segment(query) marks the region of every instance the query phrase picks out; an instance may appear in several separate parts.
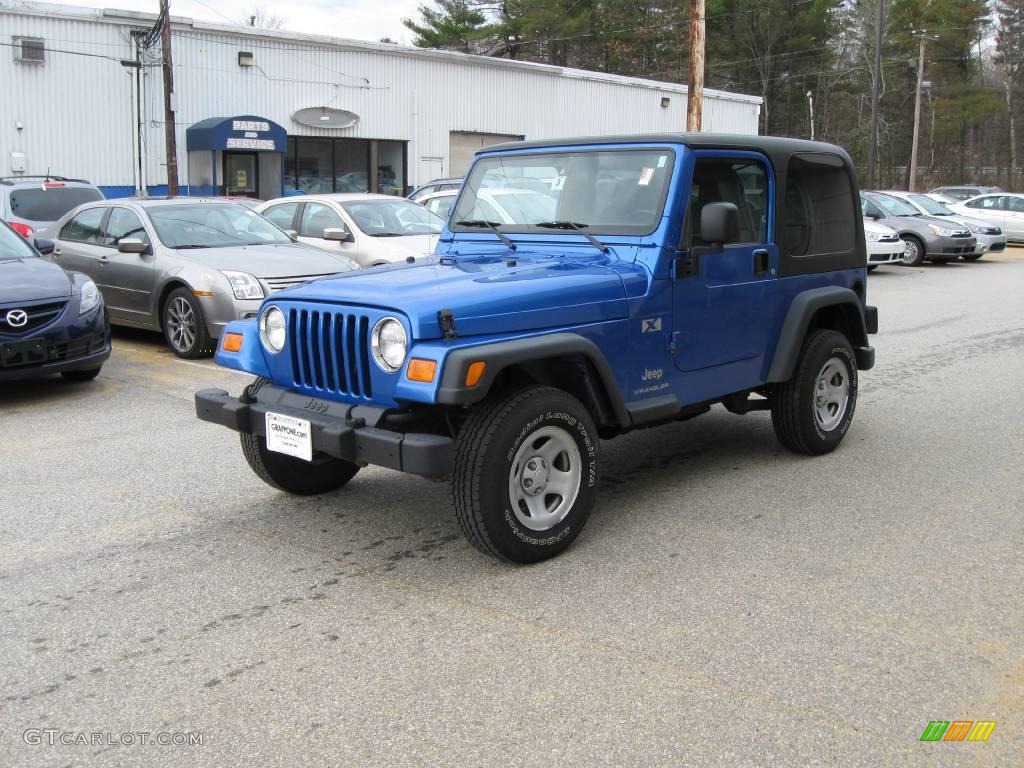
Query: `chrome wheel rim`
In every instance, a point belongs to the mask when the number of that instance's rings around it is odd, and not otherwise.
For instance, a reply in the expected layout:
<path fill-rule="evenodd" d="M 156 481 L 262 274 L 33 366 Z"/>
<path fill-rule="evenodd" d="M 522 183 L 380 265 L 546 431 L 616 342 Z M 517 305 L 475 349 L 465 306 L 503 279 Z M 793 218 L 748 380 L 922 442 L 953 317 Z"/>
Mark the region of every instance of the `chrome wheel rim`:
<path fill-rule="evenodd" d="M 845 364 L 837 357 L 831 357 L 824 364 L 815 381 L 814 400 L 815 417 L 818 425 L 823 431 L 829 432 L 838 427 L 846 414 L 850 395 L 850 378 Z"/>
<path fill-rule="evenodd" d="M 166 326 L 168 330 L 168 338 L 173 348 L 179 352 L 188 352 L 195 343 L 196 335 L 196 318 L 195 313 L 187 300 L 180 296 L 173 299 L 168 305 L 166 315 Z"/>
<path fill-rule="evenodd" d="M 513 512 L 520 524 L 533 531 L 548 530 L 563 521 L 573 506 L 579 492 L 582 475 L 582 460 L 578 446 L 570 434 L 560 427 L 546 426 L 532 433 L 523 441 L 516 453 L 509 472 L 509 496 Z"/>
<path fill-rule="evenodd" d="M 906 245 L 906 249 L 902 258 L 903 262 L 908 265 L 912 265 L 918 260 L 919 250 L 916 242 L 912 240 L 907 239 L 903 241 Z"/>

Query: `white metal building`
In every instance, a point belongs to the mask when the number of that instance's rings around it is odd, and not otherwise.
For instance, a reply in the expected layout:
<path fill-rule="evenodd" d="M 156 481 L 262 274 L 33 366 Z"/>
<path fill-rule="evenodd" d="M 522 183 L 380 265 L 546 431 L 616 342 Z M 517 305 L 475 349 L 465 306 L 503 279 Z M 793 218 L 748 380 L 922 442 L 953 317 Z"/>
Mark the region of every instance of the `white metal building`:
<path fill-rule="evenodd" d="M 270 31 L 172 17 L 173 90 L 180 184 L 190 194 L 238 194 L 268 198 L 297 191 L 375 191 L 401 193 L 432 178 L 461 175 L 478 147 L 510 139 L 684 130 L 687 97 L 685 86 L 508 60 L 279 31 Z M 128 195 L 143 188 L 156 195 L 166 191 L 163 91 L 158 46 L 140 55 L 135 41 L 155 25 L 155 14 L 0 0 L 0 45 L 10 51 L 0 61 L 0 176 L 47 173 L 86 178 L 101 186 L 108 196 Z M 704 130 L 748 134 L 757 133 L 760 97 L 705 90 Z"/>

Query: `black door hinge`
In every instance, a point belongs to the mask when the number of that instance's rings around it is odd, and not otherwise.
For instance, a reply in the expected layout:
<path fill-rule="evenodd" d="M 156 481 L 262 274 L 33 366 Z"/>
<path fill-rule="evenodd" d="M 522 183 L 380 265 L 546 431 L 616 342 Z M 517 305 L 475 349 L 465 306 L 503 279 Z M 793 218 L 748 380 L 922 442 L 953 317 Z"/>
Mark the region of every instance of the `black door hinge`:
<path fill-rule="evenodd" d="M 674 272 L 673 277 L 678 279 L 696 276 L 699 272 L 699 255 L 691 253 L 687 253 L 686 255 L 675 258 L 673 264 Z"/>
<path fill-rule="evenodd" d="M 453 311 L 450 309 L 443 309 L 438 312 L 438 319 L 439 325 L 444 335 L 444 339 L 455 339 L 457 335 Z"/>

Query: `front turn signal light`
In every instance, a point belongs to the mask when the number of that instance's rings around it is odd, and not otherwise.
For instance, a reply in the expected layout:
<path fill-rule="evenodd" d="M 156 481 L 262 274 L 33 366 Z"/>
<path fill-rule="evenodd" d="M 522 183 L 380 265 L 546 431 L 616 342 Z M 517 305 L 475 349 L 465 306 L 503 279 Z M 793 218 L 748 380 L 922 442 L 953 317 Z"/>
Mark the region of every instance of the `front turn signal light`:
<path fill-rule="evenodd" d="M 477 385 L 481 379 L 485 371 L 486 365 L 485 361 L 475 361 L 469 365 L 465 379 L 465 387 L 473 387 Z"/>
<path fill-rule="evenodd" d="M 224 337 L 222 348 L 224 351 L 231 352 L 238 352 L 241 350 L 243 341 L 243 335 L 236 333 L 227 333 Z"/>
<path fill-rule="evenodd" d="M 437 365 L 436 361 L 423 359 L 412 358 L 409 362 L 407 370 L 407 378 L 410 380 L 425 383 L 431 383 L 434 379 L 436 373 Z"/>

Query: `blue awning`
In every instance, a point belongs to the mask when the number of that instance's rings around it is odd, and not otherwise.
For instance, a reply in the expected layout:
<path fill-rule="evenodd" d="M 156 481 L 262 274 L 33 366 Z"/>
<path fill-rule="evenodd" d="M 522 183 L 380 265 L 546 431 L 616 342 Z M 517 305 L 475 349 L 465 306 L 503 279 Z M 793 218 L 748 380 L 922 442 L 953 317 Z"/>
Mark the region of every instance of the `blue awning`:
<path fill-rule="evenodd" d="M 285 152 L 287 145 L 287 132 L 283 127 L 265 118 L 254 116 L 238 116 L 223 118 L 210 118 L 194 124 L 186 130 L 186 143 L 188 151 L 203 150 L 227 150 Z"/>

